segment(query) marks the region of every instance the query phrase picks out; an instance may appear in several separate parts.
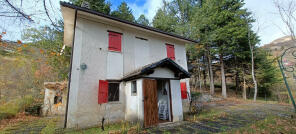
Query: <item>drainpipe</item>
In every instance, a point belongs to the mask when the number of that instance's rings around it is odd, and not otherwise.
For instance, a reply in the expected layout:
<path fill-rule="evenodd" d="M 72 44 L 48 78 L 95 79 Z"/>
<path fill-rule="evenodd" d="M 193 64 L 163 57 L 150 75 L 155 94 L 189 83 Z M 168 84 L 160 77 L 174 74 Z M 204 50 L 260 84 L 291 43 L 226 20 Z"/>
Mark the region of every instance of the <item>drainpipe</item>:
<path fill-rule="evenodd" d="M 74 25 L 73 41 L 71 53 L 71 57 L 69 76 L 68 89 L 67 98 L 66 109 L 65 113 L 64 128 L 68 127 L 67 126 L 68 110 L 69 103 L 70 87 L 71 80 L 72 66 L 73 62 L 74 48 L 75 37 L 75 33 L 76 29 L 75 31 L 76 26 L 77 14 L 77 9 L 75 9 L 75 12 Z"/>

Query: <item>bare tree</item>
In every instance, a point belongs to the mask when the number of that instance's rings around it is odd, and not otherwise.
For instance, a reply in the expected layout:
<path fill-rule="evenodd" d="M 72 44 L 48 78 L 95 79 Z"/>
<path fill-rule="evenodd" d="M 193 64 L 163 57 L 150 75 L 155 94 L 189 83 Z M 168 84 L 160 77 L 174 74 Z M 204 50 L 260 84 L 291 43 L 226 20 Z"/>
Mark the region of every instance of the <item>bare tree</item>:
<path fill-rule="evenodd" d="M 255 69 L 254 65 L 255 67 L 254 58 L 254 46 L 256 45 L 252 44 L 251 39 L 252 39 L 251 34 L 251 28 L 249 23 L 247 20 L 248 39 L 248 42 L 251 54 L 251 73 L 254 85 L 254 101 L 256 101 L 258 91 L 258 87 L 255 75 Z M 259 31 L 259 26 L 258 24 L 258 28 L 256 33 L 260 32 Z"/>
<path fill-rule="evenodd" d="M 14 37 L 10 35 L 13 34 L 20 35 L 16 33 L 18 33 L 22 32 L 24 28 L 31 27 L 37 27 L 43 25 L 51 25 L 58 30 L 61 30 L 61 27 L 58 27 L 59 21 L 62 20 L 61 12 L 59 11 L 59 7 L 56 5 L 58 1 L 50 0 L 32 0 L 28 1 L 18 0 L 0 0 L 0 20 L 1 23 L 0 28 L 0 32 L 4 31 L 8 31 L 8 34 L 12 37 Z M 40 8 L 35 8 L 37 7 L 42 7 Z"/>
<path fill-rule="evenodd" d="M 21 1 L 21 7 L 16 7 L 16 6 L 12 4 L 10 0 L 4 0 L 4 3 L 2 0 L 1 4 L 2 6 L 0 7 L 4 10 L 0 12 L 0 16 L 3 17 L 8 17 L 12 18 L 10 17 L 25 19 L 30 21 L 34 21 L 31 19 L 31 15 L 28 14 L 23 11 L 22 10 L 22 0 Z M 3 7 L 5 6 L 6 8 Z"/>
<path fill-rule="evenodd" d="M 296 17 L 296 0 L 274 0 L 274 4 L 277 9 L 279 14 L 281 18 L 281 19 L 286 26 L 287 29 L 286 29 L 288 33 L 284 33 L 286 34 L 290 36 L 291 36 L 292 40 L 295 41 L 296 41 L 295 35 Z"/>

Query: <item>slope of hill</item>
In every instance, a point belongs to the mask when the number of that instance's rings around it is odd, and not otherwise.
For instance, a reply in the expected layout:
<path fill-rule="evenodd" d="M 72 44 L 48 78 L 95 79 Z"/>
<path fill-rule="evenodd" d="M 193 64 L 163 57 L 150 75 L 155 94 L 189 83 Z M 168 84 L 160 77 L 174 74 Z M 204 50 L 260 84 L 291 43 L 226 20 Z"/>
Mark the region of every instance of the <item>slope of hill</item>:
<path fill-rule="evenodd" d="M 289 36 L 286 36 L 279 38 L 273 41 L 269 44 L 263 45 L 265 46 L 261 47 L 269 51 L 270 51 L 273 56 L 280 56 L 286 49 L 291 47 L 296 46 L 296 42 L 292 40 L 293 39 Z"/>

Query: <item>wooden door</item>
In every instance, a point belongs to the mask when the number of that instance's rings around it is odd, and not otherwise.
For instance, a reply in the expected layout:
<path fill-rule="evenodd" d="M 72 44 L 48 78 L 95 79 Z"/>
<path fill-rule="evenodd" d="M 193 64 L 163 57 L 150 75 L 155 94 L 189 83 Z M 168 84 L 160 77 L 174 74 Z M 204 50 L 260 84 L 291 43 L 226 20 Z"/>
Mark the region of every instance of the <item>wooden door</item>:
<path fill-rule="evenodd" d="M 144 79 L 143 82 L 143 88 L 144 106 L 144 127 L 148 127 L 153 126 L 158 124 L 158 109 L 157 100 L 158 102 L 157 95 L 157 81 L 155 80 L 148 79 Z"/>

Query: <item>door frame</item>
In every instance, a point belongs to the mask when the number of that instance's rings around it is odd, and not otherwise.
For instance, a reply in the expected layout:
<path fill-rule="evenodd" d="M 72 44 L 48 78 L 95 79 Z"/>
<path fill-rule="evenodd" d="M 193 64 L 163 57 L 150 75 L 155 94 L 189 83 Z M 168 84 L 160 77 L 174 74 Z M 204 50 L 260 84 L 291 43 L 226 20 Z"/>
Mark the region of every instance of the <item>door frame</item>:
<path fill-rule="evenodd" d="M 173 110 L 172 110 L 173 108 L 172 108 L 172 93 L 171 93 L 171 84 L 170 81 L 171 79 L 170 78 L 151 78 L 151 77 L 145 77 L 145 78 L 143 78 L 143 85 L 144 85 L 144 81 L 145 79 L 156 80 L 156 83 L 158 80 L 162 80 L 168 82 L 168 87 L 170 88 L 168 90 L 169 91 L 169 94 L 168 94 L 169 95 L 168 97 L 169 97 L 169 101 L 170 102 L 169 105 L 170 105 L 170 111 L 169 112 L 170 112 L 170 116 L 171 116 L 169 122 L 173 122 Z M 142 93 L 143 94 L 143 103 L 145 103 L 144 101 L 146 100 L 144 98 L 145 96 L 144 96 L 144 91 Z M 145 126 L 145 115 L 144 115 L 144 126 L 147 127 Z M 144 86 L 142 86 L 142 90 L 146 90 L 144 89 Z M 144 110 L 145 110 L 145 105 L 144 105 Z M 155 124 L 158 125 L 159 123 Z M 145 111 L 144 111 L 144 114 L 145 114 Z"/>

